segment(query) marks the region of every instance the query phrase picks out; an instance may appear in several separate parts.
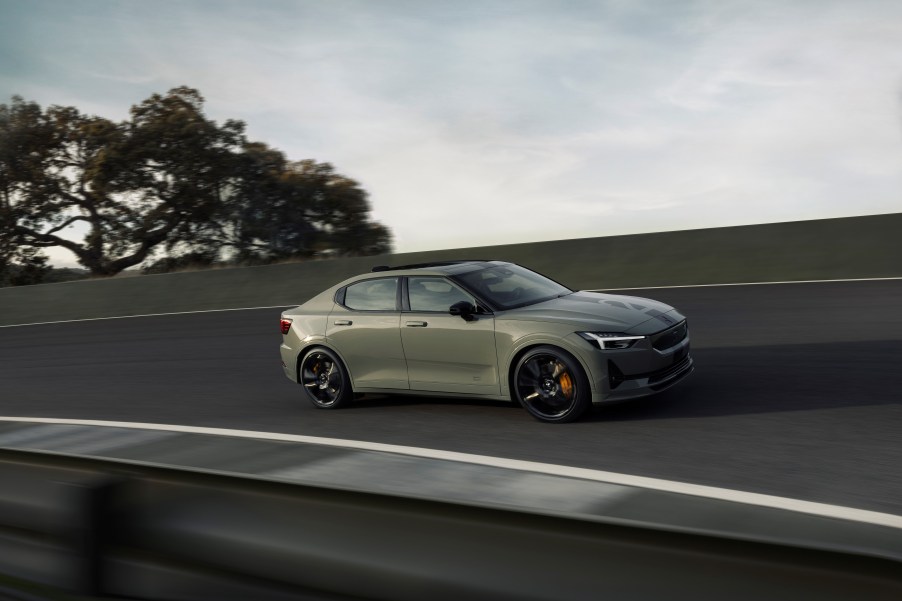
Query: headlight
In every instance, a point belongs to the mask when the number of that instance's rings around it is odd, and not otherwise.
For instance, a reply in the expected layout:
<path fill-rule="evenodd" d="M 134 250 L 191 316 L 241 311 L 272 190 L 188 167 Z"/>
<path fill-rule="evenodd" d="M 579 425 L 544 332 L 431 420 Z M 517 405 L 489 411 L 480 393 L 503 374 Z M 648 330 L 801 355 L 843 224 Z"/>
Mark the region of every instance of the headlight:
<path fill-rule="evenodd" d="M 645 338 L 645 336 L 631 336 L 620 333 L 600 332 L 577 332 L 577 334 L 601 350 L 627 349 L 633 346 L 636 342 Z"/>

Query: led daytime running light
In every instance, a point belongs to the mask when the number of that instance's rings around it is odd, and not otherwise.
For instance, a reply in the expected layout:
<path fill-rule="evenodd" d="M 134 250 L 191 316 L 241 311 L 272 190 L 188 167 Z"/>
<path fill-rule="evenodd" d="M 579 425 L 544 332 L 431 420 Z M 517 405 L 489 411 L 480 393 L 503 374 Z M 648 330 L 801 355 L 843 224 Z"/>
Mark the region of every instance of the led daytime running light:
<path fill-rule="evenodd" d="M 597 345 L 601 350 L 613 350 L 626 349 L 631 347 L 639 340 L 645 339 L 645 336 L 631 336 L 618 333 L 598 332 L 579 332 L 578 334 L 585 339 L 590 342 Z"/>

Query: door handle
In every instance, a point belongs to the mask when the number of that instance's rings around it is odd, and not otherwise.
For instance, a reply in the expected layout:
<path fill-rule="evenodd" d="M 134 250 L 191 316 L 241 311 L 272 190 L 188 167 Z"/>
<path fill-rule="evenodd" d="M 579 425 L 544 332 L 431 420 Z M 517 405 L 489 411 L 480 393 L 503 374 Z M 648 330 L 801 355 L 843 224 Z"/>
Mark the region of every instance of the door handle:
<path fill-rule="evenodd" d="M 340 320 L 336 320 L 334 321 L 334 325 L 339 326 L 347 326 L 352 325 L 353 322 L 350 320 L 346 320 L 342 319 Z"/>
<path fill-rule="evenodd" d="M 407 321 L 406 324 L 407 327 L 425 327 L 428 325 L 426 321 Z"/>

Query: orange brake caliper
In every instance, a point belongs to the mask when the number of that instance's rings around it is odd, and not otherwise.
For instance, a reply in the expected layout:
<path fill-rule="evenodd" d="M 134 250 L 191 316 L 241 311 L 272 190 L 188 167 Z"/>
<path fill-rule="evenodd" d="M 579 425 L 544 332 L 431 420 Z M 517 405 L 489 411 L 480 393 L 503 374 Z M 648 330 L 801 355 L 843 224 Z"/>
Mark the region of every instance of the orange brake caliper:
<path fill-rule="evenodd" d="M 559 379 L 559 383 L 562 391 L 565 397 L 569 399 L 572 397 L 573 389 L 573 383 L 571 378 L 567 372 L 565 372 L 560 375 Z"/>

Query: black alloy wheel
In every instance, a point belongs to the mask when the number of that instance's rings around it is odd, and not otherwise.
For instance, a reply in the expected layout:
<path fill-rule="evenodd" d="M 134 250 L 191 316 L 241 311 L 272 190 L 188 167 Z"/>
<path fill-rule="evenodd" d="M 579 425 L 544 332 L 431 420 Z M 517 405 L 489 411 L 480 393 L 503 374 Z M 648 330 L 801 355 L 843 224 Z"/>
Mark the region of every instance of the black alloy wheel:
<path fill-rule="evenodd" d="M 347 406 L 353 397 L 349 378 L 340 360 L 332 352 L 322 348 L 317 348 L 310 351 L 304 356 L 299 373 L 299 379 L 308 397 L 316 407 L 326 409 L 333 409 Z"/>
<path fill-rule="evenodd" d="M 541 346 L 527 352 L 518 362 L 514 374 L 514 391 L 516 398 L 534 417 L 543 422 L 560 423 L 572 422 L 582 416 L 591 406 L 591 393 L 587 379 L 581 366 L 570 354 L 551 346 Z"/>

